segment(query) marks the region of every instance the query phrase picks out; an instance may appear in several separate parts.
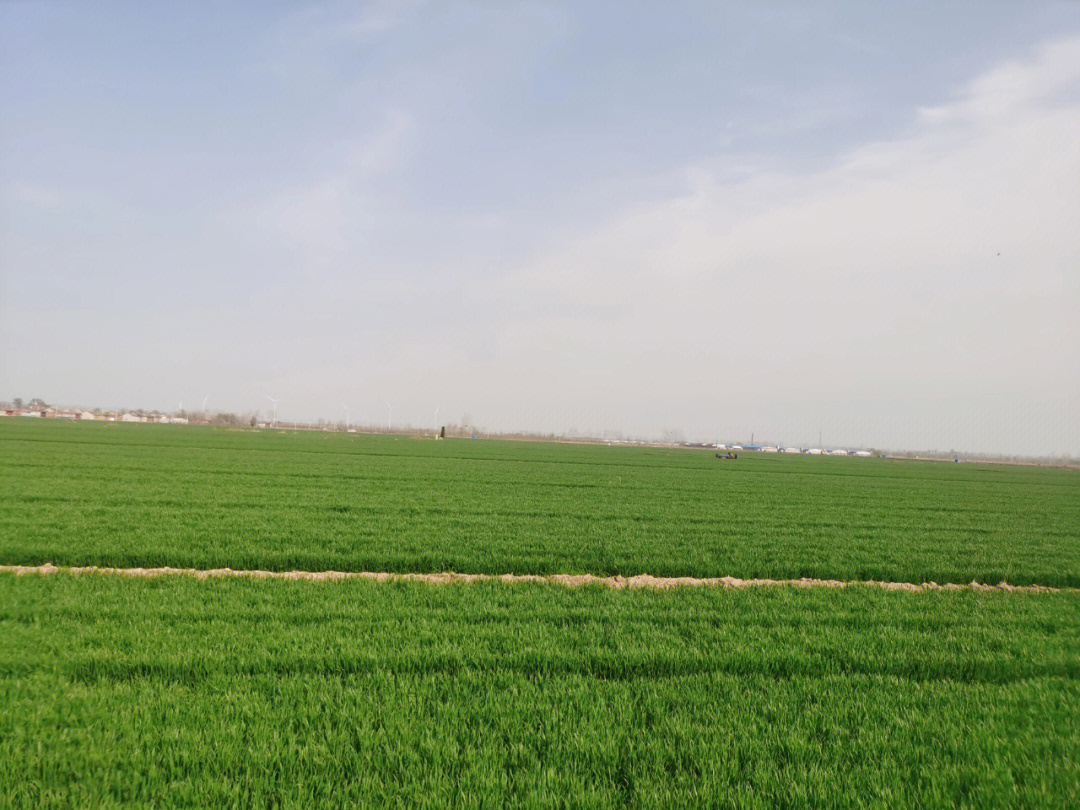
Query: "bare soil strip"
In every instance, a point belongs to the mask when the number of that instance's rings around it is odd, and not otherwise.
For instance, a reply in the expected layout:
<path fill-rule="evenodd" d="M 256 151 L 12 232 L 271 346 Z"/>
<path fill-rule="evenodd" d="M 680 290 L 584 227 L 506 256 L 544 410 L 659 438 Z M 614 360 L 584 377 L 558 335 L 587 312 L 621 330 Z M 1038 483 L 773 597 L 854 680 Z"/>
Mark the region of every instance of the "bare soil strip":
<path fill-rule="evenodd" d="M 39 566 L 0 565 L 0 573 L 49 575 L 58 572 L 77 574 L 98 574 L 143 577 L 172 576 L 190 576 L 200 579 L 220 577 L 322 581 L 362 579 L 380 582 L 397 581 L 413 581 L 434 584 L 469 583 L 484 581 L 545 583 L 573 587 L 601 585 L 615 589 L 632 588 L 668 589 L 678 587 L 717 587 L 730 589 L 764 587 L 843 588 L 854 586 L 874 587 L 899 591 L 993 591 L 1039 593 L 1071 592 L 1080 594 L 1080 589 L 1060 588 L 1038 585 L 1013 586 L 1007 583 L 989 584 L 974 582 L 964 584 L 925 582 L 849 581 L 807 578 L 793 579 L 743 579 L 732 577 L 701 578 L 691 577 L 656 577 L 645 574 L 628 577 L 618 575 L 606 577 L 584 574 L 521 575 L 517 574 L 473 574 L 452 572 L 432 573 L 237 570 L 229 568 L 201 569 L 164 567 L 150 568 L 124 568 L 89 566 L 60 567 L 47 563 Z"/>

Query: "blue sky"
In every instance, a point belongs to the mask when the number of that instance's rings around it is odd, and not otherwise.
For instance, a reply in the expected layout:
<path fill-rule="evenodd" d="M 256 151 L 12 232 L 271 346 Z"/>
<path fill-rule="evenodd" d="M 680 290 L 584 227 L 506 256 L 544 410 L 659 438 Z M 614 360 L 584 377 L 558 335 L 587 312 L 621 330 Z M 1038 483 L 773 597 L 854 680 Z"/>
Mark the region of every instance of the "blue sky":
<path fill-rule="evenodd" d="M 14 2 L 0 5 L 0 179 L 3 249 L 2 393 L 89 405 L 174 408 L 180 401 L 231 410 L 265 409 L 272 394 L 283 418 L 321 418 L 381 422 L 389 398 L 402 425 L 468 417 L 490 428 L 686 436 L 813 443 L 820 430 L 834 444 L 1080 455 L 1080 228 L 1080 4 L 629 4 L 625 3 L 109 4 Z"/>

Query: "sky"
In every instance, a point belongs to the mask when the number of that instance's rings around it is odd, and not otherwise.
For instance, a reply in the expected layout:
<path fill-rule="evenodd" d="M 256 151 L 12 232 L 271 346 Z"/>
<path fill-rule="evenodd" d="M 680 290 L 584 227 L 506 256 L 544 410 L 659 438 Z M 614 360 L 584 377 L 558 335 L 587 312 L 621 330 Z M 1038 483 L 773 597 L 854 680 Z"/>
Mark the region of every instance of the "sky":
<path fill-rule="evenodd" d="M 1080 455 L 1080 3 L 645 3 L 378 2 L 341 4 L 12 2 L 0 4 L 0 395 L 91 407 L 192 408 L 268 414 L 274 397 L 279 419 L 387 424 L 427 426 L 464 420 L 489 430 L 782 443 L 1034 455 Z"/>

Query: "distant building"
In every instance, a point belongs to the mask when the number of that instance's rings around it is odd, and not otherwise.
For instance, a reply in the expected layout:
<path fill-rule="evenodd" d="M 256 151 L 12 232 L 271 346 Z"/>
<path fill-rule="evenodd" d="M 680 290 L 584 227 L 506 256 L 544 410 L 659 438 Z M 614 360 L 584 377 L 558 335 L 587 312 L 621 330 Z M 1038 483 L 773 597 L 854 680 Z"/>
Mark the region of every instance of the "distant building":
<path fill-rule="evenodd" d="M 812 448 L 807 450 L 807 454 L 814 455 L 821 455 L 823 452 L 823 450 L 819 448 Z"/>
<path fill-rule="evenodd" d="M 786 453 L 797 454 L 801 453 L 801 449 L 794 447 L 786 447 L 780 452 Z"/>
<path fill-rule="evenodd" d="M 144 418 L 136 414 L 130 413 L 123 413 L 120 418 L 120 421 L 125 422 L 143 422 Z"/>
<path fill-rule="evenodd" d="M 870 457 L 873 455 L 871 451 L 865 450 L 858 450 L 854 451 L 853 455 L 860 457 Z"/>

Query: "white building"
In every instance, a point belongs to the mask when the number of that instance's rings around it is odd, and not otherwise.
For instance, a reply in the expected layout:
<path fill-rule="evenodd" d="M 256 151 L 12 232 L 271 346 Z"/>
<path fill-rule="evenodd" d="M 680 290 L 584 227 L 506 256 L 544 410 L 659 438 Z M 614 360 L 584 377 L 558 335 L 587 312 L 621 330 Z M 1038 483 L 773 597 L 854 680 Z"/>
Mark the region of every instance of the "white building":
<path fill-rule="evenodd" d="M 823 450 L 819 448 L 812 448 L 807 450 L 807 454 L 814 455 L 821 455 L 823 452 Z"/>
<path fill-rule="evenodd" d="M 783 453 L 787 453 L 796 454 L 801 453 L 801 449 L 794 447 L 787 447 L 782 450 Z"/>
<path fill-rule="evenodd" d="M 852 454 L 859 457 L 871 457 L 872 453 L 867 450 L 857 450 Z"/>

